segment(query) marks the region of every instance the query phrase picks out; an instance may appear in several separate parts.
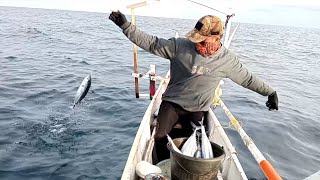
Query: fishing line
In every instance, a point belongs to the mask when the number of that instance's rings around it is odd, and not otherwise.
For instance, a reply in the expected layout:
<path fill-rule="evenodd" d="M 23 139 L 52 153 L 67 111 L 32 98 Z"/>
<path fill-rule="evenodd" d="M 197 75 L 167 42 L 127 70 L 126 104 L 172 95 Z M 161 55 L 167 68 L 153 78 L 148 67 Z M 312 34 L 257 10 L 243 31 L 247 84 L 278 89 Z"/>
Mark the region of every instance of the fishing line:
<path fill-rule="evenodd" d="M 221 11 L 206 5 L 200 3 L 195 1 L 189 0 L 185 0 L 199 5 L 213 10 L 221 13 L 225 15 L 229 15 L 226 13 Z"/>

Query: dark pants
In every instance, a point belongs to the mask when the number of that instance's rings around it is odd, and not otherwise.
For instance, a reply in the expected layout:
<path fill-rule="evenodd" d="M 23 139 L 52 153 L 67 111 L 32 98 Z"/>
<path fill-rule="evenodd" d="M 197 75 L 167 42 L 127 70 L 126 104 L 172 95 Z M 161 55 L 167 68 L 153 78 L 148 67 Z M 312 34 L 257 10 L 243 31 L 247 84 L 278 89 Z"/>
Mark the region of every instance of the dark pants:
<path fill-rule="evenodd" d="M 155 137 L 156 154 L 159 162 L 170 157 L 170 153 L 166 146 L 168 141 L 166 135 L 169 134 L 172 139 L 179 137 L 188 137 L 193 133 L 192 127 L 190 123 L 192 121 L 195 125 L 200 126 L 199 121 L 201 121 L 203 116 L 205 112 L 201 111 L 197 112 L 192 112 L 184 110 L 181 106 L 167 101 L 162 101 L 157 118 L 157 123 L 158 121 Z M 181 132 L 177 134 L 171 131 L 177 123 L 181 124 L 182 128 Z"/>

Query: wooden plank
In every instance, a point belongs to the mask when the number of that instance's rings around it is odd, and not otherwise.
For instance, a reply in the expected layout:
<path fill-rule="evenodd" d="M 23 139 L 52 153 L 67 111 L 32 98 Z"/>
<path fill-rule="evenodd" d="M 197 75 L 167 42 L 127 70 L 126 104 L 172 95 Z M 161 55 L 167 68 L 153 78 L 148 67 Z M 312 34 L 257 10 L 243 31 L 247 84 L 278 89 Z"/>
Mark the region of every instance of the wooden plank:
<path fill-rule="evenodd" d="M 147 5 L 147 1 L 142 1 L 144 2 L 136 3 L 128 6 L 126 7 L 132 9 L 142 7 Z"/>

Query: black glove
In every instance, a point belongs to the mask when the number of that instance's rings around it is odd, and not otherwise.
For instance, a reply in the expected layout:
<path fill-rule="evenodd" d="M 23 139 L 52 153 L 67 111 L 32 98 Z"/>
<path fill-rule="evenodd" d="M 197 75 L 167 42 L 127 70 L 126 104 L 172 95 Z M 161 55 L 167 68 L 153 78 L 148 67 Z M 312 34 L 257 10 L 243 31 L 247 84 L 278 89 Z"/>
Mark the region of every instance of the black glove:
<path fill-rule="evenodd" d="M 124 14 L 123 14 L 119 11 L 116 12 L 114 11 L 110 14 L 109 19 L 112 20 L 117 26 L 121 27 L 125 22 L 126 24 L 127 20 Z"/>
<path fill-rule="evenodd" d="M 272 110 L 276 110 L 274 109 L 278 110 L 278 97 L 276 91 L 274 92 L 270 95 L 268 97 L 268 101 L 266 102 L 266 106 L 268 107 L 270 111 Z"/>

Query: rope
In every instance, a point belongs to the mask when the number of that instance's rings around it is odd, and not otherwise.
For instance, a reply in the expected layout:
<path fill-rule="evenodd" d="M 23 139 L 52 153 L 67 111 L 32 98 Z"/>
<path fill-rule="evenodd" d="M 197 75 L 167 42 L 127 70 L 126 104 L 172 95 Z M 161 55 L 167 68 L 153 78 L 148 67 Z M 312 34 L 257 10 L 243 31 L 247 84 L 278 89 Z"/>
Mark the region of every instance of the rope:
<path fill-rule="evenodd" d="M 226 115 L 227 115 L 230 120 L 229 125 L 227 126 L 222 126 L 224 129 L 228 129 L 237 130 L 233 127 L 236 127 L 238 125 L 242 127 L 243 123 L 242 122 L 237 120 L 231 113 L 223 103 L 220 97 L 222 93 L 222 91 L 219 84 L 216 89 L 212 104 L 213 104 L 214 108 L 219 105 L 224 110 Z M 230 16 L 229 17 L 229 18 L 233 16 L 234 14 Z"/>
<path fill-rule="evenodd" d="M 230 123 L 226 126 L 220 126 L 225 129 L 229 129 L 236 130 L 233 126 L 232 122 L 228 122 Z M 243 123 L 240 121 L 238 121 L 236 120 L 241 127 L 243 127 Z"/>

